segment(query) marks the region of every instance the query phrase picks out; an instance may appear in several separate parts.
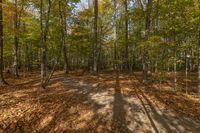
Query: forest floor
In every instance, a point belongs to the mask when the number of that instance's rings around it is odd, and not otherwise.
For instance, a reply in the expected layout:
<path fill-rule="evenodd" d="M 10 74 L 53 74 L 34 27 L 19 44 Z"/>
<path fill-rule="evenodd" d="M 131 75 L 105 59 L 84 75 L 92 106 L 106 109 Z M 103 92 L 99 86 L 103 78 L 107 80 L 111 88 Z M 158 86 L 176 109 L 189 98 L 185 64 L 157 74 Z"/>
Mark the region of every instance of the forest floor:
<path fill-rule="evenodd" d="M 89 74 L 85 74 L 80 76 L 73 74 L 65 75 L 58 71 L 50 83 L 48 89 L 43 90 L 39 87 L 40 83 L 40 78 L 37 73 L 22 75 L 18 80 L 11 78 L 7 80 L 11 85 L 0 88 L 0 132 L 7 132 L 11 133 L 18 132 L 23 132 L 27 133 L 32 132 L 36 132 L 47 133 L 56 132 L 60 133 L 64 132 L 69 133 L 130 133 L 154 133 L 200 133 L 200 97 L 193 95 L 186 95 L 182 92 L 175 92 L 170 89 L 170 85 L 164 84 L 160 90 L 157 85 L 153 84 L 143 85 L 140 81 L 141 77 L 141 73 L 127 74 L 114 74 L 116 73 L 100 74 L 97 76 L 93 76 Z"/>

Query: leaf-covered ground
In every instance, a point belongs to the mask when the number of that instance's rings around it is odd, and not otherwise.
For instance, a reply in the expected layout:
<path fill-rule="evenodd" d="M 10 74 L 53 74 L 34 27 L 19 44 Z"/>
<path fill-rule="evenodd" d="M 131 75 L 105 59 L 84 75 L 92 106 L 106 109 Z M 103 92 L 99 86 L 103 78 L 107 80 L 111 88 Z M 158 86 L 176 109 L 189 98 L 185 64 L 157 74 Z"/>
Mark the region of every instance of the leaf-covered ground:
<path fill-rule="evenodd" d="M 10 86 L 0 87 L 0 132 L 23 132 L 27 133 L 32 132 L 51 133 L 55 132 L 62 133 L 62 132 L 71 133 L 144 133 L 154 132 L 167 133 L 177 132 L 184 133 L 198 133 L 200 130 L 200 97 L 196 96 L 188 96 L 181 93 L 174 92 L 170 90 L 165 86 L 161 90 L 157 88 L 157 85 L 151 84 L 145 86 L 139 82 L 140 76 L 139 74 L 134 74 L 130 75 L 126 74 L 121 74 L 117 75 L 113 73 L 105 74 L 101 74 L 98 76 L 94 76 L 87 74 L 79 76 L 73 74 L 65 75 L 61 73 L 57 73 L 53 78 L 47 90 L 43 90 L 39 88 L 40 79 L 37 73 L 24 75 L 19 79 L 9 79 Z"/>

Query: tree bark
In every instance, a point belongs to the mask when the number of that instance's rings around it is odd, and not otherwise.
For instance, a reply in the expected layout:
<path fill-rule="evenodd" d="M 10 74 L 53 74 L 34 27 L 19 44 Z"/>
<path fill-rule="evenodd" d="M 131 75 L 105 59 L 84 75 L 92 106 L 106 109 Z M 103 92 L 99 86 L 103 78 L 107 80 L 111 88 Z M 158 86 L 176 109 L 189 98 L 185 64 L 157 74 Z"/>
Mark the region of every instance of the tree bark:
<path fill-rule="evenodd" d="M 117 28 L 116 21 L 117 17 L 117 13 L 116 9 L 117 11 L 116 6 L 116 0 L 112 0 L 114 1 L 114 16 L 113 20 L 114 30 L 114 68 L 117 72 L 118 67 L 117 69 Z"/>
<path fill-rule="evenodd" d="M 25 42 L 24 46 L 25 44 L 25 65 L 26 71 L 30 71 L 31 69 L 31 65 L 30 60 L 31 62 L 30 57 L 30 55 L 29 50 L 30 52 L 28 44 Z M 24 33 L 26 32 L 26 23 L 25 22 L 23 23 Z"/>
<path fill-rule="evenodd" d="M 60 20 L 60 24 L 61 38 L 61 44 L 63 52 L 64 64 L 64 71 L 67 75 L 68 71 L 68 62 L 67 51 L 65 37 L 66 29 L 66 25 L 64 20 L 65 20 L 63 13 L 63 11 L 61 5 L 61 1 L 59 0 L 59 8 Z"/>
<path fill-rule="evenodd" d="M 152 0 L 148 0 L 146 12 L 145 28 L 145 40 L 147 41 L 149 37 L 150 30 L 151 20 L 151 12 L 152 4 Z M 143 55 L 143 83 L 146 83 L 148 79 L 148 70 L 147 55 L 147 50 L 148 49 L 144 48 Z"/>
<path fill-rule="evenodd" d="M 40 41 L 41 45 L 41 49 L 40 53 L 41 52 L 40 54 L 41 58 L 40 56 L 41 64 L 41 84 L 42 88 L 45 88 L 45 84 L 46 72 L 46 66 L 47 68 L 46 61 L 46 50 L 45 41 L 46 41 L 44 33 L 43 20 L 43 0 L 40 0 L 40 27 L 41 41 L 40 39 L 41 43 Z"/>
<path fill-rule="evenodd" d="M 125 47 L 126 47 L 125 51 L 125 55 L 126 65 L 125 63 L 126 67 L 127 72 L 130 68 L 129 65 L 129 51 L 128 36 L 129 36 L 128 29 L 128 25 L 129 27 L 128 22 L 128 5 L 127 0 L 124 1 L 125 13 Z"/>
<path fill-rule="evenodd" d="M 3 70 L 3 66 L 4 68 L 3 64 L 4 60 L 3 62 L 3 11 L 2 4 L 2 0 L 0 0 L 0 86 L 2 86 L 6 84 L 5 79 L 4 81 Z"/>
<path fill-rule="evenodd" d="M 97 61 L 97 57 L 98 53 L 97 55 L 98 40 L 98 0 L 94 0 L 94 37 L 93 52 L 93 71 L 95 75 L 97 72 L 97 63 L 98 65 Z"/>
<path fill-rule="evenodd" d="M 18 17 L 17 4 L 17 0 L 14 0 L 14 39 L 13 54 L 13 72 L 14 76 L 19 77 L 18 70 L 18 32 L 17 34 L 18 30 Z"/>
<path fill-rule="evenodd" d="M 200 96 L 200 28 L 199 31 L 199 36 L 198 49 L 198 92 Z"/>

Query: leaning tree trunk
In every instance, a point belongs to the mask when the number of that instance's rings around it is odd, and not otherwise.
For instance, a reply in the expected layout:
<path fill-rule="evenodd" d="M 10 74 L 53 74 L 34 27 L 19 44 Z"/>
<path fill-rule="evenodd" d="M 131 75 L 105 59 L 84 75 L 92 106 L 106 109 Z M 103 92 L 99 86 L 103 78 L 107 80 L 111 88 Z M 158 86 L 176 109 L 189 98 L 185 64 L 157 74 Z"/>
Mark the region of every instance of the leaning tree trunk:
<path fill-rule="evenodd" d="M 147 41 L 149 37 L 150 30 L 151 20 L 151 10 L 152 6 L 151 3 L 152 5 L 152 0 L 148 0 L 146 12 L 145 28 L 145 40 Z M 143 82 L 146 83 L 148 79 L 148 71 L 147 56 L 147 50 L 148 49 L 144 48 L 143 55 Z"/>
<path fill-rule="evenodd" d="M 13 59 L 14 57 L 13 62 L 13 72 L 14 76 L 19 77 L 18 70 L 18 32 L 17 34 L 18 26 L 18 17 L 17 4 L 17 0 L 14 0 L 14 39 L 13 54 Z"/>
<path fill-rule="evenodd" d="M 7 84 L 6 83 L 4 79 L 3 72 L 3 11 L 2 4 L 2 0 L 0 0 L 0 86 Z"/>

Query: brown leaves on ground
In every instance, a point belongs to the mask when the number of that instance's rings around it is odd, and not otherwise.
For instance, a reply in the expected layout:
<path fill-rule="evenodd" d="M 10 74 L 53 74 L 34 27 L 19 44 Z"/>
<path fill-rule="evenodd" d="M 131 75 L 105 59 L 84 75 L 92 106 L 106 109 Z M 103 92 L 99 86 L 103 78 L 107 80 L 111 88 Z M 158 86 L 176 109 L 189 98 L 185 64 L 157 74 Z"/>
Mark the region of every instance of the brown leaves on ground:
<path fill-rule="evenodd" d="M 86 73 L 80 75 L 72 74 L 65 75 L 59 72 L 58 71 L 51 81 L 48 89 L 43 90 L 39 87 L 40 83 L 40 79 L 38 73 L 26 74 L 19 79 L 9 78 L 8 81 L 11 85 L 0 88 L 0 131 L 9 132 L 63 132 L 100 133 L 113 132 L 117 133 L 140 132 L 147 132 L 156 131 L 165 127 L 165 125 L 162 120 L 156 120 L 164 116 L 156 117 L 152 114 L 158 115 L 157 108 L 173 109 L 175 114 L 181 117 L 188 116 L 192 118 L 199 119 L 200 115 L 200 97 L 187 96 L 182 93 L 176 93 L 166 89 L 160 90 L 153 84 L 146 87 L 141 84 L 137 78 L 141 77 L 140 73 L 135 75 L 120 74 L 117 79 L 115 73 L 99 74 L 97 77 Z M 181 131 L 174 125 L 175 130 Z M 154 126 L 152 128 L 152 122 L 155 122 Z M 172 120 L 176 119 L 175 116 Z M 160 122 L 162 124 L 156 124 Z"/>

